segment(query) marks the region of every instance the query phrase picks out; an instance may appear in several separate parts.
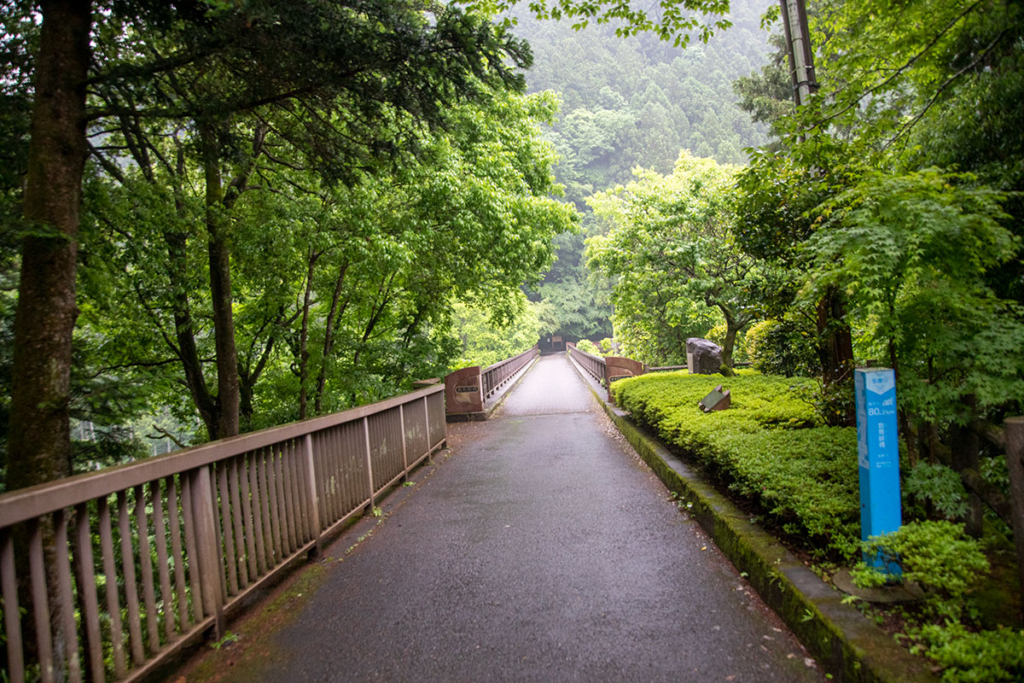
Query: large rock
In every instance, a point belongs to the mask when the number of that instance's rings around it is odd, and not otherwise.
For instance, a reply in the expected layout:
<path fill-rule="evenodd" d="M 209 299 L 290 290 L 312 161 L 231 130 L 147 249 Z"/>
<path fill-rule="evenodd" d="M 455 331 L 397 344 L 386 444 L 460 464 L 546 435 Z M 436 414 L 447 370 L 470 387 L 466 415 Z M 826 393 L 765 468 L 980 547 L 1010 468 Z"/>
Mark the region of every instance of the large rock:
<path fill-rule="evenodd" d="M 716 344 L 708 340 L 700 338 L 687 338 L 686 345 L 688 370 L 690 374 L 715 374 L 719 373 L 723 362 L 722 349 Z"/>

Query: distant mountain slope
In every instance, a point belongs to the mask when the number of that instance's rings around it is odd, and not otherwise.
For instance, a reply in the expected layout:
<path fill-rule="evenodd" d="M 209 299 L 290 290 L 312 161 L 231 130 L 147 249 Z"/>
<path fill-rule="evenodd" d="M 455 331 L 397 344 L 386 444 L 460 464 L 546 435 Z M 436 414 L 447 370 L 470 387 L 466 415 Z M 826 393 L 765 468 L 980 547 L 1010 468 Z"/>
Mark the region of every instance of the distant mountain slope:
<path fill-rule="evenodd" d="M 695 155 L 714 157 L 718 162 L 745 163 L 743 149 L 766 142 L 765 127 L 754 123 L 737 106 L 731 82 L 760 68 L 767 60 L 767 34 L 759 29 L 760 16 L 769 4 L 763 0 L 737 0 L 730 18 L 734 25 L 705 44 L 695 41 L 685 48 L 675 48 L 650 35 L 619 39 L 611 26 L 592 25 L 575 32 L 568 21 L 538 21 L 522 15 L 514 32 L 531 43 L 536 61 L 526 75 L 529 91 L 553 90 L 563 95 L 562 113 L 550 136 L 564 158 L 558 170 L 560 181 L 567 185 L 568 198 L 582 206 L 582 199 L 593 192 L 630 180 L 632 168 L 638 165 L 669 173 L 680 149 L 690 149 Z"/>

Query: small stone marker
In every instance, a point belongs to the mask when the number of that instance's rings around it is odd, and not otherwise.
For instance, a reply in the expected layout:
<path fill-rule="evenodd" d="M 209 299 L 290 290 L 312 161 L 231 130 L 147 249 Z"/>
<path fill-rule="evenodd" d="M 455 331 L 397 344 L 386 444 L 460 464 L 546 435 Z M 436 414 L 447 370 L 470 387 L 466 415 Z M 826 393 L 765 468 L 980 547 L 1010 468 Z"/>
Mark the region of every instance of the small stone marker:
<path fill-rule="evenodd" d="M 700 401 L 699 405 L 706 414 L 715 411 L 725 410 L 731 406 L 731 396 L 729 390 L 723 390 L 722 385 L 719 385 Z"/>
<path fill-rule="evenodd" d="M 716 344 L 708 340 L 700 338 L 688 338 L 686 342 L 687 364 L 689 374 L 718 374 L 722 365 L 722 349 Z"/>

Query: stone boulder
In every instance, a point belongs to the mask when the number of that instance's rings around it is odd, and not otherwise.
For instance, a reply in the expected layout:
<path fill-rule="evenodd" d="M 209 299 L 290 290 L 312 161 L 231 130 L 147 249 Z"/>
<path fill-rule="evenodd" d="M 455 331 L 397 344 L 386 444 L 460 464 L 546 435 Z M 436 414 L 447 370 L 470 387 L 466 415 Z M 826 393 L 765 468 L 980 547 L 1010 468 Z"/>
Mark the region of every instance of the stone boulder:
<path fill-rule="evenodd" d="M 723 356 L 721 347 L 711 341 L 700 338 L 688 338 L 686 342 L 687 366 L 690 374 L 703 374 L 707 375 L 720 373 L 723 361 Z"/>

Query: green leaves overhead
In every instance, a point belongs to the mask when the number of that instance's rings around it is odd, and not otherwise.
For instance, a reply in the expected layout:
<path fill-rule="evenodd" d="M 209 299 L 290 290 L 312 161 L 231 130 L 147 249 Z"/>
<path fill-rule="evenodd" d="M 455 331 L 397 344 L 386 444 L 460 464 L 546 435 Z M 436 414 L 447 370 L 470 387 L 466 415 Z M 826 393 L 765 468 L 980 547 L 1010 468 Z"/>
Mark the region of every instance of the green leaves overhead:
<path fill-rule="evenodd" d="M 653 33 L 662 40 L 671 42 L 675 47 L 688 45 L 693 33 L 705 44 L 713 34 L 732 25 L 725 17 L 729 9 L 729 0 L 659 0 L 657 7 L 649 9 L 638 7 L 625 0 L 560 0 L 550 3 L 545 0 L 529 0 L 528 10 L 538 18 L 559 20 L 564 17 L 573 20 L 572 27 L 577 30 L 584 28 L 592 21 L 599 24 L 614 23 L 617 37 L 632 36 L 641 33 Z M 517 4 L 516 0 L 482 0 L 467 3 L 490 12 L 508 12 Z M 513 20 L 508 20 L 506 24 L 511 25 Z"/>
<path fill-rule="evenodd" d="M 172 404 L 183 423 L 201 416 L 208 436 L 232 433 L 231 413 L 240 413 L 241 429 L 253 429 L 380 398 L 418 376 L 443 374 L 457 351 L 450 336 L 450 302 L 469 297 L 499 318 L 512 314 L 508 297 L 551 265 L 553 235 L 574 227 L 575 211 L 552 200 L 554 151 L 539 140 L 539 124 L 553 118 L 556 104 L 549 95 L 525 97 L 521 69 L 530 64 L 529 46 L 475 13 L 401 0 L 307 1 L 296 3 L 224 3 L 198 13 L 113 13 L 97 33 L 96 75 L 90 82 L 93 158 L 83 252 L 81 337 L 97 340 L 93 360 L 145 381 L 156 404 Z M 167 390 L 181 380 L 189 390 Z"/>

